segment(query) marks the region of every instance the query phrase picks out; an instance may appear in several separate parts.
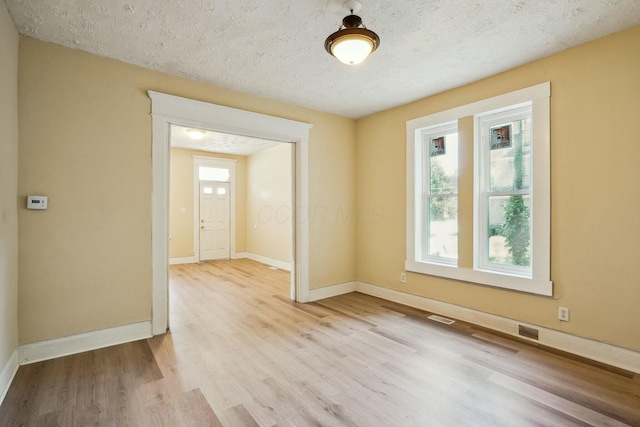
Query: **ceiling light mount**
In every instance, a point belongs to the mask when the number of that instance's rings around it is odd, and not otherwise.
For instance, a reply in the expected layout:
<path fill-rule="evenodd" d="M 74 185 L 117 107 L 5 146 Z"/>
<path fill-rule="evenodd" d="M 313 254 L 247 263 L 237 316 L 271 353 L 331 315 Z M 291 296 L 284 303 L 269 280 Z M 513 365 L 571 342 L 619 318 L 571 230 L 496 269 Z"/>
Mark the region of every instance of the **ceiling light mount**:
<path fill-rule="evenodd" d="M 197 140 L 202 140 L 206 133 L 204 130 L 198 129 L 187 129 L 186 132 L 189 136 L 192 139 Z"/>
<path fill-rule="evenodd" d="M 343 7 L 351 12 L 351 14 L 358 13 L 360 10 L 362 6 L 361 2 L 358 0 L 348 0 L 343 3 Z"/>
<path fill-rule="evenodd" d="M 325 42 L 325 48 L 327 52 L 342 62 L 348 65 L 355 65 L 360 63 L 376 50 L 380 43 L 380 39 L 378 35 L 365 27 L 360 17 L 353 13 L 361 10 L 361 3 L 357 0 L 349 0 L 342 5 L 350 11 L 350 15 L 346 16 L 342 21 L 342 26 L 335 32 L 328 37 Z"/>

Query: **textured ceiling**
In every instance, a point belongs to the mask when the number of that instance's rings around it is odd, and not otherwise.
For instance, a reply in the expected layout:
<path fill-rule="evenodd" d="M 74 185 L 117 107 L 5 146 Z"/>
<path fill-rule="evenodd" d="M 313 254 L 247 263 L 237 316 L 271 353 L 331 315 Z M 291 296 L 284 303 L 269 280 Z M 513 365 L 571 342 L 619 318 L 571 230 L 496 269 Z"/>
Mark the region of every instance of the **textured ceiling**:
<path fill-rule="evenodd" d="M 380 48 L 363 64 L 351 67 L 338 62 L 324 51 L 324 39 L 338 28 L 347 11 L 342 7 L 342 0 L 4 0 L 20 33 L 114 59 L 248 93 L 354 118 L 358 118 L 477 80 L 628 27 L 640 23 L 640 0 L 365 0 L 359 13 L 367 27 L 378 33 L 381 39 Z"/>
<path fill-rule="evenodd" d="M 269 140 L 251 137 L 206 130 L 203 138 L 199 140 L 195 140 L 189 136 L 187 130 L 196 128 L 190 128 L 177 125 L 171 125 L 171 146 L 175 148 L 183 148 L 196 150 L 247 156 L 255 153 L 275 146 L 281 143 Z"/>

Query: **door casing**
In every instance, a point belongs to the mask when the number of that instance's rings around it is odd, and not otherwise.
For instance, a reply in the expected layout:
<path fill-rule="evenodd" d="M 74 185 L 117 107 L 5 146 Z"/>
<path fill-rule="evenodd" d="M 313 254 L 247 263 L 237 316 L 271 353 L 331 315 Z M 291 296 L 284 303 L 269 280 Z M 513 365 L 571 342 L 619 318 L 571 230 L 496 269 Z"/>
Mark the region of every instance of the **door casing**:
<path fill-rule="evenodd" d="M 170 152 L 170 125 L 174 124 L 191 127 L 196 127 L 243 135 L 269 139 L 295 144 L 295 182 L 294 197 L 295 203 L 293 228 L 295 239 L 292 275 L 292 299 L 299 302 L 309 302 L 309 173 L 309 132 L 313 125 L 286 119 L 189 99 L 153 91 L 147 91 L 151 101 L 152 131 L 152 150 L 151 154 L 152 170 L 152 227 L 151 231 L 152 247 L 152 335 L 164 334 L 169 326 L 169 290 L 168 281 L 169 253 L 168 249 L 169 227 L 169 174 Z"/>

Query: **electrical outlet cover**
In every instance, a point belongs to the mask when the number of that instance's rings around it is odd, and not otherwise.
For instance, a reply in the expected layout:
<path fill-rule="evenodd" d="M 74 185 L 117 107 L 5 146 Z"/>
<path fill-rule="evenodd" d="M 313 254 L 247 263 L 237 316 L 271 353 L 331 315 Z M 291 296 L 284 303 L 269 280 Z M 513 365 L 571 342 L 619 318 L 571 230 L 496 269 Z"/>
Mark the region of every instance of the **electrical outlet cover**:
<path fill-rule="evenodd" d="M 559 307 L 558 312 L 558 319 L 562 321 L 568 322 L 569 320 L 569 309 L 565 307 Z"/>

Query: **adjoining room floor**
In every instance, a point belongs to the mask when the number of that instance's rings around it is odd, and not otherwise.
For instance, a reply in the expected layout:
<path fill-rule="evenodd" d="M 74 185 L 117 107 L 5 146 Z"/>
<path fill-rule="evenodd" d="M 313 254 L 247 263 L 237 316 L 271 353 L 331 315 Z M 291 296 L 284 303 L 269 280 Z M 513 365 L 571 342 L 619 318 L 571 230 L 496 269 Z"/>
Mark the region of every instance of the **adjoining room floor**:
<path fill-rule="evenodd" d="M 247 259 L 171 266 L 171 334 L 21 367 L 0 410 L 0 425 L 5 426 L 104 426 L 275 426 L 585 426 L 640 426 L 640 375 L 559 355 L 459 322 L 449 326 L 427 319 L 429 313 L 358 293 L 344 295 L 304 305 L 289 301 L 289 273 Z"/>

